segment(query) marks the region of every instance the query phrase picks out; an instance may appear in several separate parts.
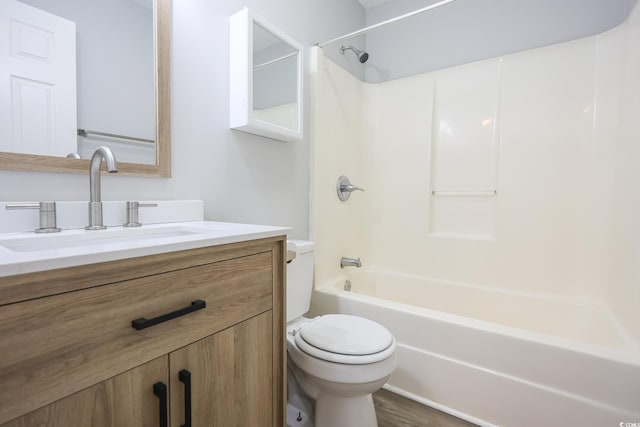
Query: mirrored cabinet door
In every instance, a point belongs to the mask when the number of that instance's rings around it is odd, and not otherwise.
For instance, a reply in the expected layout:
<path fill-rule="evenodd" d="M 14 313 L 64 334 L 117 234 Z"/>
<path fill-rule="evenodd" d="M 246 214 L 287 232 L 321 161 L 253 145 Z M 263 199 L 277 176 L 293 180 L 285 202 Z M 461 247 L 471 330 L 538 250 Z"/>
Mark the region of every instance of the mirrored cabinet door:
<path fill-rule="evenodd" d="M 302 47 L 288 36 L 254 14 L 251 10 L 245 8 L 232 16 L 230 22 L 230 84 L 231 90 L 230 109 L 230 128 L 259 135 L 282 141 L 290 141 L 302 138 Z"/>

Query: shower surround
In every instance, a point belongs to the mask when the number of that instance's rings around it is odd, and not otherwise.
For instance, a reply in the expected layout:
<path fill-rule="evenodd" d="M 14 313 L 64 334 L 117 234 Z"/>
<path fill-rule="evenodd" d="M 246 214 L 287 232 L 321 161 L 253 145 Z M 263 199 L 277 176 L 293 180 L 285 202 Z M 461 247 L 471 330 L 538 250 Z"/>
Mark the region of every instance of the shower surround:
<path fill-rule="evenodd" d="M 446 360 L 461 368 L 451 372 L 458 387 L 455 399 L 437 389 L 440 383 L 426 366 L 401 366 L 389 383 L 396 391 L 484 422 L 505 425 L 526 425 L 516 412 L 504 410 L 512 389 L 505 386 L 507 401 L 494 399 L 473 380 L 497 367 L 479 360 L 473 363 L 441 350 L 430 338 L 433 315 L 464 324 L 478 320 L 470 330 L 488 325 L 537 347 L 553 349 L 544 360 L 551 377 L 563 375 L 586 354 L 606 361 L 584 372 L 584 384 L 603 384 L 589 380 L 590 374 L 605 379 L 610 368 L 613 399 L 598 400 L 597 394 L 579 394 L 580 382 L 561 386 L 515 372 L 503 373 L 516 383 L 549 392 L 548 398 L 532 399 L 520 414 L 546 413 L 548 425 L 584 419 L 561 406 L 571 398 L 598 421 L 639 421 L 640 407 L 629 403 L 627 393 L 640 394 L 640 385 L 627 384 L 622 377 L 640 378 L 640 143 L 640 10 L 637 6 L 625 24 L 600 35 L 384 83 L 365 84 L 324 57 L 322 50 L 314 47 L 313 118 L 312 226 L 316 249 L 314 313 L 355 310 L 350 296 L 337 288 L 349 277 L 356 291 L 391 301 L 397 295 L 406 313 L 419 306 L 426 326 L 389 320 L 404 317 L 363 310 L 397 334 L 407 365 L 422 360 Z M 367 191 L 340 203 L 335 192 L 335 181 L 343 174 Z M 361 257 L 365 274 L 354 274 L 338 265 L 341 257 Z M 496 354 L 493 360 L 525 360 L 517 345 L 506 354 Z M 544 307 L 575 307 L 574 315 L 556 316 Z M 582 355 L 573 359 L 553 356 L 565 348 Z M 406 336 L 409 329 L 422 336 L 416 348 Z M 605 323 L 589 323 L 593 316 L 579 313 L 601 313 Z M 615 338 L 602 340 L 602 327 L 615 331 Z M 532 314 L 524 324 L 517 314 L 532 307 Z M 440 296 L 447 296 L 447 305 L 433 297 L 434 282 Z M 567 336 L 568 323 L 581 333 Z M 513 396 L 513 402 L 527 401 L 522 394 Z M 529 371 L 541 368 L 530 358 Z M 411 277 L 412 288 L 398 284 Z M 479 295 L 494 297 L 476 304 Z M 371 66 L 375 66 L 375 51 L 371 53 Z M 542 333 L 534 322 L 546 325 Z M 490 312 L 514 314 L 494 316 Z"/>

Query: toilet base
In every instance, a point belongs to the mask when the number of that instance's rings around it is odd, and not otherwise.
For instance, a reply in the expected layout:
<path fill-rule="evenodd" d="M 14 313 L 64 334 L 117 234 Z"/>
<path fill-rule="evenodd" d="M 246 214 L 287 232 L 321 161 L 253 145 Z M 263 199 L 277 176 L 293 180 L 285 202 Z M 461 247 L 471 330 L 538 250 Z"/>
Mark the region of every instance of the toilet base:
<path fill-rule="evenodd" d="M 298 408 L 288 403 L 287 410 L 286 427 L 314 427 L 314 420 L 307 414 Z"/>
<path fill-rule="evenodd" d="M 321 393 L 315 401 L 315 427 L 378 427 L 372 394 L 369 394 L 353 397 L 340 396 Z"/>

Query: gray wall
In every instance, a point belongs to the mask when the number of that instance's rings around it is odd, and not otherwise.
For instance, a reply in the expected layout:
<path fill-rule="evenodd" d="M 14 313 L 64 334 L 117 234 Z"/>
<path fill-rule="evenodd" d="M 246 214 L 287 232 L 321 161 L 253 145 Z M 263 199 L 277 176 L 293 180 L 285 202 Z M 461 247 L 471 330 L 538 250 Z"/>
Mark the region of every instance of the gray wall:
<path fill-rule="evenodd" d="M 453 3 L 374 32 L 367 34 L 366 47 L 371 56 L 366 65 L 366 81 L 371 82 L 383 81 L 444 68 L 597 34 L 622 23 L 637 0 L 459 0 Z M 366 17 L 368 26 L 432 4 L 441 0 L 395 0 L 367 10 Z"/>
<path fill-rule="evenodd" d="M 246 5 L 306 47 L 362 27 L 365 23 L 364 11 L 356 0 L 301 1 L 297 0 L 173 0 L 172 59 L 172 149 L 173 177 L 169 179 L 138 178 L 108 175 L 102 178 L 102 196 L 104 200 L 204 199 L 207 219 L 293 226 L 293 237 L 306 238 L 308 233 L 309 195 L 309 139 L 284 144 L 266 138 L 229 130 L 228 17 Z M 0 201 L 89 200 L 88 175 L 58 174 L 0 171 Z M 304 83 L 307 89 L 305 127 L 309 124 L 308 65 Z"/>

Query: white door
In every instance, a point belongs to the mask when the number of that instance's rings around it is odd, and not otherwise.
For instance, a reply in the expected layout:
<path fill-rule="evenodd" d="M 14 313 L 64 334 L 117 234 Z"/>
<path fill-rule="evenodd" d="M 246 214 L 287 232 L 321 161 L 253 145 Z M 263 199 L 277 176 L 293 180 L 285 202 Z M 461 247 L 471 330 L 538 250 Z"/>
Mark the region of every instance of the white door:
<path fill-rule="evenodd" d="M 77 151 L 76 98 L 76 36 L 75 23 L 15 0 L 0 0 L 0 151 L 18 153 L 63 156 Z"/>

